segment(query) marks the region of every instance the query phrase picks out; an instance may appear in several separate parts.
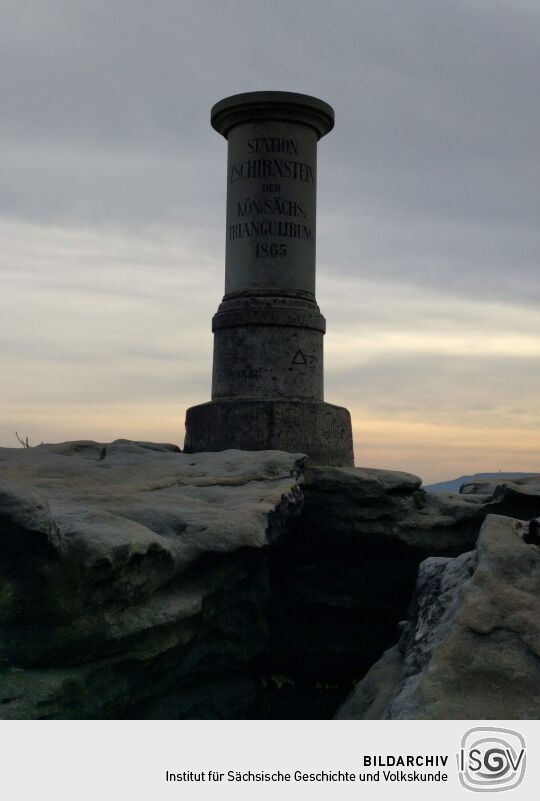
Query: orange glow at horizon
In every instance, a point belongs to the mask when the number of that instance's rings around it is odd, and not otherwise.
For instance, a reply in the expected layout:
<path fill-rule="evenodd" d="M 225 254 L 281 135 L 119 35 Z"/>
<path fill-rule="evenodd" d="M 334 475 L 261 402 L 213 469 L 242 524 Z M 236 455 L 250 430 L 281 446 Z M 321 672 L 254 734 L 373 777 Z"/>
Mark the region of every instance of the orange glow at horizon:
<path fill-rule="evenodd" d="M 185 408 L 209 400 L 212 356 L 211 317 L 222 295 L 222 263 L 187 237 L 161 230 L 132 231 L 53 228 L 5 221 L 1 225 L 5 288 L 0 320 L 3 329 L 2 374 L 5 378 L 0 399 L 0 446 L 16 448 L 15 430 L 34 444 L 86 438 L 104 442 L 122 438 L 183 443 Z M 540 472 L 540 411 L 538 407 L 540 338 L 537 309 L 508 302 L 477 302 L 419 286 L 382 283 L 342 276 L 331 281 L 329 267 L 323 264 L 318 299 L 329 325 L 325 343 L 325 400 L 348 407 L 352 415 L 356 465 L 413 472 L 429 483 L 477 472 Z"/>

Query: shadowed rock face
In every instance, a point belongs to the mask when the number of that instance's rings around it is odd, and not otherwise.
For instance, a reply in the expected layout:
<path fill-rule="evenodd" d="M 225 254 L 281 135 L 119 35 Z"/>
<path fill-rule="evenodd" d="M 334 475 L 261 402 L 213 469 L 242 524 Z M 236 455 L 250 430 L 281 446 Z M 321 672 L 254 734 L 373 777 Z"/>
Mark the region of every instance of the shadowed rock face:
<path fill-rule="evenodd" d="M 507 512 L 525 501 L 540 508 L 540 496 L 518 499 L 513 488 L 500 488 L 496 497 L 437 493 L 433 495 L 423 492 L 419 478 L 407 473 L 361 468 L 306 467 L 303 487 L 304 499 L 302 514 L 291 522 L 287 535 L 273 551 L 270 563 L 273 586 L 271 609 L 275 636 L 268 658 L 272 660 L 267 672 L 294 676 L 295 685 L 283 687 L 275 701 L 287 699 L 278 715 L 285 718 L 301 687 L 304 700 L 304 716 L 328 717 L 347 694 L 352 682 L 363 675 L 398 636 L 398 625 L 405 617 L 415 589 L 419 566 L 427 556 L 453 557 L 474 548 L 481 524 L 489 510 Z"/>
<path fill-rule="evenodd" d="M 447 560 L 474 547 L 477 532 L 487 512 L 502 512 L 521 503 L 515 487 L 499 487 L 493 496 L 424 494 L 418 478 L 409 474 L 362 468 L 304 468 L 302 455 L 272 451 L 181 454 L 175 446 L 121 440 L 113 443 L 76 442 L 26 449 L 0 449 L 0 718 L 330 718 L 354 685 L 393 642 L 414 590 L 419 564 L 428 556 L 436 555 L 421 567 L 423 645 L 410 656 L 407 669 L 420 674 L 444 600 L 459 585 L 471 557 Z M 370 671 L 360 686 L 369 694 L 371 713 L 378 717 L 390 702 L 389 676 L 403 675 L 402 651 L 395 651 Z M 527 491 L 523 503 L 540 515 L 540 496 Z"/>
<path fill-rule="evenodd" d="M 269 583 L 260 553 L 281 534 L 287 518 L 298 512 L 302 498 L 296 479 L 301 456 L 274 452 L 183 455 L 176 448 L 123 441 L 106 446 L 86 441 L 26 450 L 0 449 L 0 618 L 2 629 L 0 648 L 2 715 L 6 717 L 122 717 L 160 712 L 159 699 L 192 682 L 205 687 L 183 695 L 173 716 L 242 714 L 253 688 L 239 694 L 238 685 L 250 681 L 238 673 L 264 648 L 268 636 L 263 612 Z"/>
<path fill-rule="evenodd" d="M 540 547 L 527 543 L 528 523 L 491 514 L 483 524 L 475 551 L 453 559 L 431 558 L 422 563 L 410 617 L 399 644 L 387 651 L 355 689 L 338 714 L 338 718 L 429 719 L 539 719 L 540 709 Z"/>

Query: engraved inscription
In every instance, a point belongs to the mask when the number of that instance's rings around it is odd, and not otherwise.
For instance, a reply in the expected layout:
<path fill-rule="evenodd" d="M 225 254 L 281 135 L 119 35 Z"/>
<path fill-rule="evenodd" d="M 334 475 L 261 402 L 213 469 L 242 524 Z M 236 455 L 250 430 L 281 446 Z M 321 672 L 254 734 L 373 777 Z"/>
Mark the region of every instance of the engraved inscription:
<path fill-rule="evenodd" d="M 317 366 L 318 360 L 316 356 L 304 354 L 300 349 L 295 353 L 291 363 L 294 366 L 303 366 L 308 368 L 313 369 Z"/>
<path fill-rule="evenodd" d="M 298 141 L 290 138 L 268 137 L 257 137 L 249 140 L 247 144 L 249 152 L 280 153 L 293 154 L 298 155 Z"/>
<path fill-rule="evenodd" d="M 313 184 L 314 180 L 313 169 L 309 164 L 294 160 L 273 158 L 275 159 L 251 159 L 240 162 L 231 166 L 229 181 L 231 184 L 241 180 L 247 180 L 255 178 L 290 178 L 302 182 Z"/>
<path fill-rule="evenodd" d="M 243 368 L 226 368 L 222 371 L 227 379 L 239 380 L 244 379 L 251 380 L 255 379 L 256 380 L 266 377 L 270 372 L 269 368 L 261 367 L 257 368 L 249 367 Z"/>
<path fill-rule="evenodd" d="M 249 198 L 237 201 L 236 205 L 238 217 L 244 217 L 259 214 L 266 214 L 270 215 L 275 214 L 293 217 L 306 218 L 306 213 L 303 202 L 285 199 L 279 196 L 260 200 Z"/>
<path fill-rule="evenodd" d="M 261 268 L 276 267 L 281 260 L 289 266 L 289 259 L 300 259 L 304 251 L 308 260 L 314 259 L 315 227 L 315 214 L 313 188 L 316 170 L 311 136 L 300 137 L 283 133 L 272 136 L 263 130 L 259 136 L 240 136 L 236 141 L 228 169 L 228 217 L 226 235 L 229 258 L 238 258 L 240 253 L 241 262 L 251 259 Z M 296 261 L 290 261 L 290 267 L 296 267 Z"/>
<path fill-rule="evenodd" d="M 312 241 L 314 240 L 312 228 L 307 225 L 285 221 L 265 220 L 255 221 L 237 223 L 229 226 L 229 240 L 234 240 L 254 236 L 277 236 Z"/>
<path fill-rule="evenodd" d="M 305 366 L 307 365 L 307 361 L 305 356 L 302 352 L 301 350 L 298 350 L 294 356 L 292 362 L 293 366 L 294 365 L 300 364 Z"/>
<path fill-rule="evenodd" d="M 285 244 L 276 242 L 270 243 L 264 242 L 262 243 L 257 243 L 255 249 L 256 258 L 263 258 L 267 257 L 276 258 L 285 258 L 287 254 L 287 248 Z"/>

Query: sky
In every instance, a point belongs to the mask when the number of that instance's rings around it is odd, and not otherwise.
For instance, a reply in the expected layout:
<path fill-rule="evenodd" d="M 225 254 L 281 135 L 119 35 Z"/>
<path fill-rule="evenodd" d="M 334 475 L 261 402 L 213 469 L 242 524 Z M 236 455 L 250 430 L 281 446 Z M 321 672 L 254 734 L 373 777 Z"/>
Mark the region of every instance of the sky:
<path fill-rule="evenodd" d="M 318 148 L 317 299 L 328 325 L 325 340 L 325 398 L 352 411 L 356 465 L 403 470 L 420 475 L 427 483 L 478 471 L 540 471 L 540 225 L 540 5 L 537 0 L 285 0 L 151 0 L 0 0 L 0 446 L 16 447 L 15 430 L 35 444 L 76 439 L 108 441 L 119 437 L 183 443 L 185 408 L 210 399 L 212 345 L 211 318 L 222 298 L 224 279 L 226 141 L 209 127 L 210 107 L 221 98 L 244 91 L 283 90 L 316 95 L 335 107 L 336 126 Z"/>

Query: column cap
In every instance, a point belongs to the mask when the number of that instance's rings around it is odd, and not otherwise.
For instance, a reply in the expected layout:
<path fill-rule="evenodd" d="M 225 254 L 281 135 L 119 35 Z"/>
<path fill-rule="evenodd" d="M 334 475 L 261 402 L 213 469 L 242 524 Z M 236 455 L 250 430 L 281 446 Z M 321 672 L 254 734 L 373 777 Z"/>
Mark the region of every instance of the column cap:
<path fill-rule="evenodd" d="M 259 91 L 238 94 L 224 98 L 211 108 L 211 126 L 226 138 L 233 127 L 242 123 L 262 119 L 302 123 L 310 126 L 316 131 L 318 140 L 334 128 L 334 110 L 329 104 L 315 97 L 298 93 L 279 91 Z"/>

